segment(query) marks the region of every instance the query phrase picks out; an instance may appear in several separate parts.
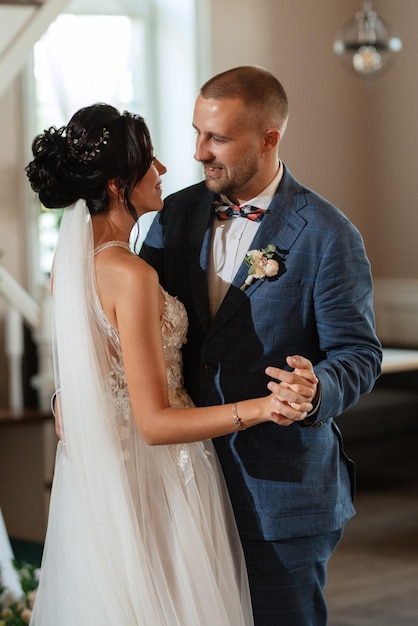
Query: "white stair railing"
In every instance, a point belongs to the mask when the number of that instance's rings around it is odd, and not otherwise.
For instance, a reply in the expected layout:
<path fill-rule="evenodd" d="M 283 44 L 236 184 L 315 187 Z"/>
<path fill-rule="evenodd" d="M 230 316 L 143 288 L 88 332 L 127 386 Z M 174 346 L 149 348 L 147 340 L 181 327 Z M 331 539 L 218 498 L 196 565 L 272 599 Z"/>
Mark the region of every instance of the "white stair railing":
<path fill-rule="evenodd" d="M 42 410 L 48 410 L 51 394 L 53 390 L 53 377 L 50 315 L 51 306 L 49 290 L 45 285 L 40 285 L 40 304 L 33 299 L 9 273 L 4 267 L 0 264 L 0 292 L 8 301 L 5 329 L 5 350 L 9 365 L 9 400 L 10 408 L 14 410 L 23 410 L 23 384 L 21 372 L 22 359 L 24 350 L 23 333 L 23 320 L 25 320 L 33 332 L 33 336 L 38 349 L 38 372 L 33 378 L 31 382 L 38 392 L 39 406 Z"/>

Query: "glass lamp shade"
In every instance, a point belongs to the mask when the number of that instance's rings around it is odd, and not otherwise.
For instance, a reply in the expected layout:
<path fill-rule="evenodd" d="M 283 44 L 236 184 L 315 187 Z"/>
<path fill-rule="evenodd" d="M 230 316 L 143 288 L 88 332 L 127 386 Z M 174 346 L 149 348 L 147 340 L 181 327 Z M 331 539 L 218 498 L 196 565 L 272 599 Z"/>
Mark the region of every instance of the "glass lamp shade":
<path fill-rule="evenodd" d="M 390 63 L 395 53 L 402 49 L 402 43 L 399 37 L 392 27 L 371 10 L 365 10 L 356 14 L 355 18 L 345 24 L 335 38 L 333 47 L 336 54 L 347 67 L 363 78 L 370 79 L 383 72 Z"/>

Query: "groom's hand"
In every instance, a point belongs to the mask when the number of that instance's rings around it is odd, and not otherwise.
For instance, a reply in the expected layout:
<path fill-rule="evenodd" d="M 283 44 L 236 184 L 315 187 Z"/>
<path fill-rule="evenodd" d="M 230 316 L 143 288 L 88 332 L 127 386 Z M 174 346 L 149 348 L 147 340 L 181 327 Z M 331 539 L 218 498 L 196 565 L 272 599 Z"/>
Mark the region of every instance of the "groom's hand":
<path fill-rule="evenodd" d="M 318 406 L 319 392 L 318 380 L 315 375 L 312 363 L 307 359 L 299 355 L 295 355 L 287 357 L 286 362 L 294 370 L 290 371 L 275 367 L 267 367 L 265 371 L 267 375 L 275 380 L 269 382 L 267 386 L 270 391 L 278 395 L 281 399 L 277 401 L 276 409 L 282 418 L 280 425 L 289 425 L 295 422 L 304 420 L 315 412 Z M 306 412 L 306 403 L 309 403 L 310 409 Z"/>

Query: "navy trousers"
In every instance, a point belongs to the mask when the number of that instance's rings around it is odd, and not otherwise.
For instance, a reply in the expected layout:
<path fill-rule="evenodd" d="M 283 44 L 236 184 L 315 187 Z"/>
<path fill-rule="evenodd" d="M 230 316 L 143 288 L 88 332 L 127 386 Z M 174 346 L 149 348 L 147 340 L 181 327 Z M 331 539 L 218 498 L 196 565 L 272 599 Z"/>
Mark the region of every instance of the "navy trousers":
<path fill-rule="evenodd" d="M 327 562 L 344 533 L 342 528 L 327 534 L 269 542 L 252 541 L 243 543 L 247 564 L 255 622 L 255 626 L 327 626 L 327 609 L 324 595 L 327 573 Z"/>

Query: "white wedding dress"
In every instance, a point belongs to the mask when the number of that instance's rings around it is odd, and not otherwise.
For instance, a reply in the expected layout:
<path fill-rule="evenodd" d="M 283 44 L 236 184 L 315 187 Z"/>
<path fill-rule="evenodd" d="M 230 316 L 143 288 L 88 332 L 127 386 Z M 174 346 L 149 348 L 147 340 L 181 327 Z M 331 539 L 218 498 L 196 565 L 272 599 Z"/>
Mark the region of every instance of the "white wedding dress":
<path fill-rule="evenodd" d="M 54 266 L 54 306 L 57 354 L 55 361 L 59 373 L 62 440 L 58 446 L 40 583 L 30 624 L 36 626 L 246 626 L 253 624 L 247 578 L 241 546 L 220 468 L 211 442 L 150 447 L 144 443 L 134 423 L 124 373 L 118 332 L 108 322 L 99 303 L 95 288 L 91 225 L 85 202 L 79 201 L 65 210 Z M 193 404 L 182 386 L 181 347 L 186 338 L 187 318 L 182 304 L 162 290 L 165 303 L 161 327 L 171 407 L 189 407 Z M 80 250 L 73 244 L 78 236 L 80 240 Z M 127 245 L 115 242 L 107 245 Z"/>

